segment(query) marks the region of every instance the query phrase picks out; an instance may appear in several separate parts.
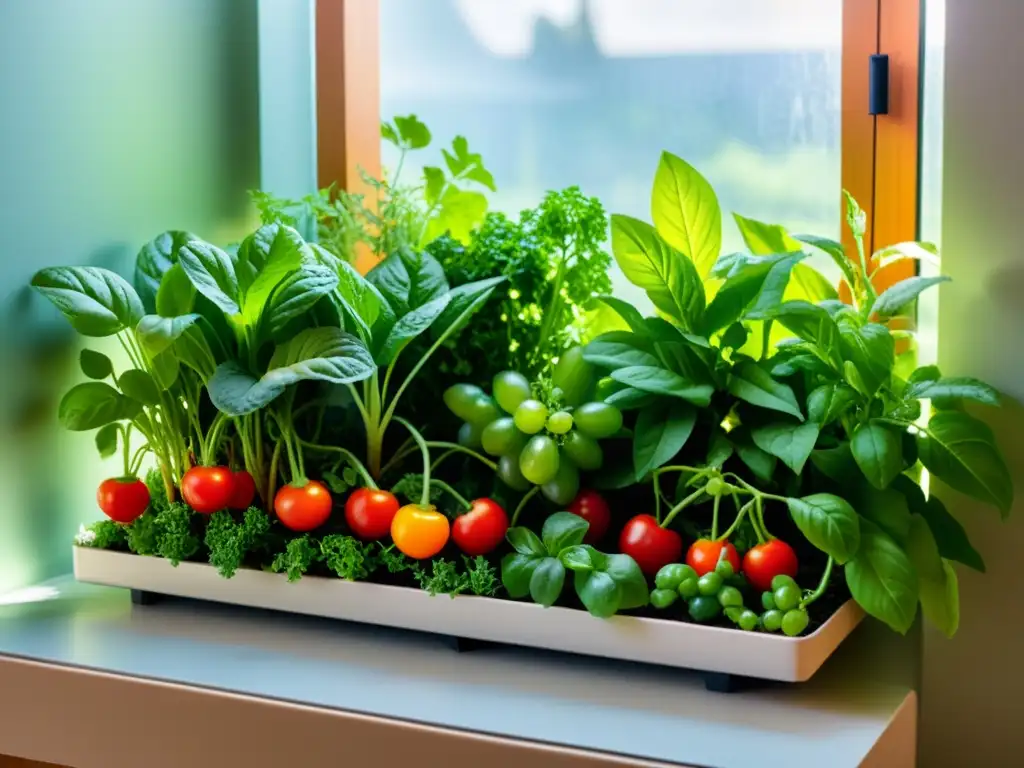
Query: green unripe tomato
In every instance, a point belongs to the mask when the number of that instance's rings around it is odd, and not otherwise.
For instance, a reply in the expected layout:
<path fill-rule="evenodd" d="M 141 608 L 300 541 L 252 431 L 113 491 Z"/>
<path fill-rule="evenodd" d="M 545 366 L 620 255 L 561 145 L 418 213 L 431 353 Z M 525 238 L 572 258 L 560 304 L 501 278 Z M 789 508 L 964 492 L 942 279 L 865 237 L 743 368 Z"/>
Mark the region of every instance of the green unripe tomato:
<path fill-rule="evenodd" d="M 735 624 L 737 624 L 744 611 L 743 607 L 731 606 L 723 606 L 723 613 L 729 620 Z"/>
<path fill-rule="evenodd" d="M 573 428 L 573 419 L 571 414 L 565 411 L 557 411 L 549 416 L 546 425 L 549 432 L 560 435 L 568 433 Z"/>
<path fill-rule="evenodd" d="M 777 609 L 784 612 L 792 610 L 799 604 L 801 595 L 799 590 L 796 586 L 785 584 L 774 591 L 773 595 Z"/>
<path fill-rule="evenodd" d="M 783 633 L 788 636 L 794 637 L 802 633 L 807 627 L 809 623 L 809 617 L 806 610 L 798 609 L 794 609 L 786 612 L 783 616 L 781 626 Z"/>
<path fill-rule="evenodd" d="M 762 593 L 761 598 L 763 610 L 773 610 L 777 608 L 775 602 L 773 593 L 769 591 Z"/>
<path fill-rule="evenodd" d="M 534 435 L 523 449 L 519 458 L 519 466 L 523 476 L 530 482 L 536 485 L 542 485 L 552 480 L 558 473 L 560 462 L 558 446 L 551 438 L 543 435 Z"/>
<path fill-rule="evenodd" d="M 698 588 L 701 595 L 706 596 L 715 596 L 723 588 L 724 581 L 721 576 L 714 572 L 709 572 L 698 579 Z"/>
<path fill-rule="evenodd" d="M 695 597 L 699 594 L 699 590 L 698 579 L 695 577 L 682 580 L 677 589 L 681 597 L 682 597 L 688 600 Z"/>
<path fill-rule="evenodd" d="M 581 469 L 585 471 L 591 471 L 599 469 L 603 463 L 603 451 L 597 441 L 583 434 L 578 430 L 574 430 L 566 436 L 562 446 L 565 456 Z"/>
<path fill-rule="evenodd" d="M 524 433 L 530 435 L 538 433 L 544 428 L 548 415 L 548 408 L 538 400 L 526 399 L 516 409 L 514 413 L 514 422 L 517 428 Z"/>
<path fill-rule="evenodd" d="M 786 574 L 777 574 L 771 581 L 770 587 L 773 592 L 778 589 L 784 586 L 791 586 L 795 588 L 799 588 L 796 582 L 793 578 Z"/>
<path fill-rule="evenodd" d="M 552 372 L 552 384 L 562 390 L 561 400 L 568 406 L 577 406 L 584 402 L 592 392 L 596 376 L 596 370 L 593 365 L 584 360 L 584 351 L 582 346 L 576 346 L 564 351 L 561 355 Z"/>
<path fill-rule="evenodd" d="M 678 593 L 674 590 L 664 589 L 654 589 L 650 595 L 650 601 L 651 605 L 658 609 L 665 609 L 671 606 L 679 597 Z"/>
<path fill-rule="evenodd" d="M 553 503 L 563 508 L 572 502 L 579 492 L 580 482 L 578 469 L 570 462 L 560 459 L 557 472 L 553 478 L 542 485 L 541 490 L 542 494 Z"/>
<path fill-rule="evenodd" d="M 530 384 L 526 377 L 515 371 L 504 371 L 496 375 L 493 380 L 493 395 L 499 406 L 507 413 L 513 414 L 521 403 L 533 396 Z"/>
<path fill-rule="evenodd" d="M 717 617 L 721 611 L 721 607 L 718 601 L 714 597 L 702 596 L 698 596 L 689 600 L 688 606 L 690 615 L 693 620 L 701 623 L 710 621 Z"/>
<path fill-rule="evenodd" d="M 715 568 L 715 572 L 719 574 L 724 579 L 730 579 L 735 573 L 731 563 L 725 558 L 720 559 Z M 724 546 L 721 553 L 727 553 L 728 551 Z"/>
<path fill-rule="evenodd" d="M 778 610 L 769 610 L 762 615 L 761 620 L 762 625 L 766 631 L 773 632 L 777 631 L 782 627 L 783 613 Z"/>
<path fill-rule="evenodd" d="M 481 443 L 483 448 L 489 455 L 496 456 L 518 454 L 526 444 L 526 436 L 516 428 L 513 418 L 509 416 L 505 416 L 490 423 L 481 431 Z"/>
<path fill-rule="evenodd" d="M 449 387 L 443 394 L 443 401 L 452 413 L 464 421 L 469 421 L 471 416 L 476 413 L 474 402 L 477 397 L 486 396 L 481 388 L 471 384 L 461 383 Z"/>
<path fill-rule="evenodd" d="M 738 623 L 740 628 L 746 631 L 752 631 L 756 629 L 758 625 L 758 615 L 749 609 L 742 612 Z"/>
<path fill-rule="evenodd" d="M 679 586 L 684 580 L 697 578 L 696 572 L 688 565 L 677 563 L 673 563 L 664 566 L 658 571 L 655 577 L 656 588 L 663 589 L 677 590 Z"/>
<path fill-rule="evenodd" d="M 476 449 L 481 447 L 482 428 L 478 425 L 467 422 L 460 427 L 457 438 L 458 444 L 468 448 Z"/>
<path fill-rule="evenodd" d="M 737 588 L 730 586 L 723 586 L 717 595 L 719 601 L 723 607 L 743 607 L 743 596 Z"/>
<path fill-rule="evenodd" d="M 621 430 L 623 420 L 621 412 L 617 407 L 601 402 L 592 402 L 584 404 L 575 410 L 574 419 L 578 430 L 590 437 L 596 439 L 608 438 Z"/>
<path fill-rule="evenodd" d="M 724 486 L 724 481 L 719 477 L 713 477 L 706 482 L 705 491 L 709 496 L 717 496 L 721 494 Z"/>
<path fill-rule="evenodd" d="M 497 477 L 511 489 L 517 491 L 525 491 L 531 488 L 531 483 L 523 475 L 520 469 L 519 460 L 519 454 L 515 455 L 504 455 L 499 458 L 496 473 Z"/>

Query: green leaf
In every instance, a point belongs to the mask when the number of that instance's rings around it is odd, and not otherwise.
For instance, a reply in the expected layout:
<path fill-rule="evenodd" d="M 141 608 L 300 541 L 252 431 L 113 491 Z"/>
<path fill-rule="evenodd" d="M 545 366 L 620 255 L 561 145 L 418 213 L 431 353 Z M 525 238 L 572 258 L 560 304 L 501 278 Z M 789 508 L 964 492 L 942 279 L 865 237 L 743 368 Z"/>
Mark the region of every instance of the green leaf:
<path fill-rule="evenodd" d="M 803 417 L 792 389 L 788 386 L 773 379 L 768 373 L 752 362 L 743 362 L 734 368 L 728 383 L 728 391 L 737 398 L 760 407 L 790 414 L 802 421 Z"/>
<path fill-rule="evenodd" d="M 542 541 L 530 529 L 523 527 L 516 527 L 508 529 L 506 536 L 507 540 L 514 549 L 521 554 L 539 557 L 547 556 L 547 551 Z"/>
<path fill-rule="evenodd" d="M 414 113 L 407 116 L 394 116 L 394 125 L 402 146 L 407 149 L 419 149 L 428 146 L 431 141 L 431 133 L 425 124 L 419 120 Z"/>
<path fill-rule="evenodd" d="M 811 391 L 807 398 L 807 404 L 808 420 L 822 427 L 832 423 L 841 417 L 856 401 L 858 397 L 857 392 L 847 385 L 840 383 L 828 383 L 820 386 Z"/>
<path fill-rule="evenodd" d="M 377 368 L 366 347 L 355 337 L 336 328 L 320 327 L 303 330 L 288 342 L 277 347 L 271 360 L 268 371 L 259 379 L 234 361 L 221 364 L 209 382 L 208 389 L 212 401 L 219 410 L 231 416 L 245 415 L 266 406 L 294 383 L 313 380 L 339 384 L 351 383 L 368 378 Z"/>
<path fill-rule="evenodd" d="M 799 475 L 815 446 L 819 433 L 819 424 L 809 421 L 801 424 L 783 423 L 779 422 L 753 428 L 751 434 L 754 444 L 766 452 L 780 459 L 795 473 Z"/>
<path fill-rule="evenodd" d="M 854 459 L 864 475 L 876 489 L 885 489 L 903 470 L 902 448 L 899 435 L 890 428 L 877 423 L 859 424 L 851 437 L 851 449 Z"/>
<path fill-rule="evenodd" d="M 946 276 L 938 276 L 930 277 L 916 276 L 902 280 L 878 295 L 871 309 L 871 313 L 886 317 L 894 315 L 913 301 L 925 290 L 931 287 L 951 280 Z"/>
<path fill-rule="evenodd" d="M 643 315 L 637 310 L 635 306 L 621 299 L 611 296 L 601 295 L 593 298 L 614 310 L 626 323 L 633 332 L 643 336 L 648 334 L 647 326 Z"/>
<path fill-rule="evenodd" d="M 556 512 L 547 518 L 543 524 L 541 537 L 547 553 L 555 558 L 564 548 L 580 545 L 589 527 L 589 523 L 583 518 L 568 512 Z"/>
<path fill-rule="evenodd" d="M 942 561 L 942 579 L 921 579 L 919 585 L 921 607 L 925 618 L 949 638 L 953 637 L 958 630 L 960 615 L 958 578 L 954 569 L 948 562 Z"/>
<path fill-rule="evenodd" d="M 861 543 L 861 521 L 853 507 L 843 499 L 832 494 L 821 493 L 799 498 L 787 498 L 787 505 L 794 522 L 811 544 L 832 557 L 840 564 L 846 563 L 857 554 Z"/>
<path fill-rule="evenodd" d="M 734 322 L 723 333 L 720 339 L 720 344 L 722 349 L 727 349 L 740 350 L 747 342 L 750 333 L 742 323 Z"/>
<path fill-rule="evenodd" d="M 157 314 L 167 317 L 179 316 L 191 313 L 195 306 L 196 291 L 183 267 L 176 261 L 164 274 L 157 291 L 155 305 Z"/>
<path fill-rule="evenodd" d="M 543 558 L 517 553 L 507 554 L 502 560 L 501 567 L 502 584 L 509 596 L 514 599 L 520 599 L 530 594 L 530 583 L 535 570 Z"/>
<path fill-rule="evenodd" d="M 185 329 L 175 341 L 173 347 L 173 357 L 193 370 L 206 382 L 212 377 L 217 366 L 217 361 L 206 338 L 197 326 L 194 325 Z M 164 352 L 157 357 L 162 357 L 168 353 Z"/>
<path fill-rule="evenodd" d="M 913 513 L 924 518 L 928 524 L 937 543 L 940 553 L 943 558 L 959 562 L 981 573 L 985 573 L 986 569 L 983 559 L 971 543 L 963 526 L 946 508 L 940 499 L 933 494 L 926 499 L 920 487 L 909 478 L 902 476 L 893 484 L 903 492 Z"/>
<path fill-rule="evenodd" d="M 117 451 L 120 428 L 117 423 L 111 423 L 104 426 L 98 430 L 95 436 L 95 444 L 100 457 L 105 459 L 114 455 Z"/>
<path fill-rule="evenodd" d="M 604 570 L 613 578 L 620 587 L 621 593 L 619 610 L 627 610 L 643 607 L 649 603 L 649 592 L 646 580 L 639 566 L 633 558 L 624 554 L 612 554 L 606 556 L 603 566 Z"/>
<path fill-rule="evenodd" d="M 852 284 L 854 275 L 851 263 L 847 257 L 843 245 L 837 241 L 812 235 L 795 235 L 794 239 L 819 249 L 829 256 L 842 272 L 848 283 Z"/>
<path fill-rule="evenodd" d="M 200 315 L 194 313 L 177 317 L 162 317 L 158 315 L 146 315 L 141 319 L 136 328 L 136 336 L 147 355 L 154 357 L 168 349 L 191 327 L 199 321 Z"/>
<path fill-rule="evenodd" d="M 815 450 L 810 457 L 811 464 L 828 478 L 839 483 L 848 482 L 857 470 L 857 466 L 853 458 L 849 442 L 844 442 L 835 448 Z"/>
<path fill-rule="evenodd" d="M 707 276 L 719 255 L 722 238 L 721 210 L 713 188 L 699 172 L 680 158 L 663 151 L 655 177 L 651 201 L 652 218 L 659 234 L 666 242 L 689 258 L 701 279 Z"/>
<path fill-rule="evenodd" d="M 637 219 L 617 214 L 611 217 L 612 250 L 616 261 L 629 281 L 645 290 L 652 303 L 661 311 L 688 330 L 700 328 L 701 317 L 705 307 L 705 294 L 702 280 L 691 260 L 661 239 L 653 227 Z"/>
<path fill-rule="evenodd" d="M 867 221 L 867 216 L 857 201 L 848 191 L 844 189 L 843 194 L 845 202 L 846 221 L 855 239 L 860 239 L 864 237 L 866 231 Z"/>
<path fill-rule="evenodd" d="M 72 387 L 61 400 L 58 411 L 58 418 L 63 427 L 72 431 L 89 431 L 114 422 L 133 419 L 140 411 L 139 404 L 120 393 L 108 384 L 100 382 L 87 382 Z"/>
<path fill-rule="evenodd" d="M 406 249 L 392 253 L 377 265 L 366 275 L 366 279 L 385 298 L 397 317 L 401 317 L 410 311 L 448 292 L 448 285 L 442 265 L 432 256 L 426 253 L 418 253 Z"/>
<path fill-rule="evenodd" d="M 79 357 L 80 367 L 84 375 L 91 379 L 98 380 L 102 380 L 112 375 L 113 369 L 111 360 L 105 354 L 88 349 L 82 349 Z"/>
<path fill-rule="evenodd" d="M 119 387 L 123 394 L 144 406 L 151 406 L 160 404 L 160 390 L 153 378 L 148 372 L 137 369 L 130 369 L 121 374 L 117 382 Z"/>
<path fill-rule="evenodd" d="M 600 618 L 606 618 L 621 610 L 626 610 L 647 605 L 649 597 L 646 579 L 635 561 L 626 554 L 605 555 L 587 544 L 563 551 L 562 564 L 575 571 L 574 586 L 581 601 L 591 614 Z"/>
<path fill-rule="evenodd" d="M 895 341 L 887 327 L 870 322 L 859 329 L 851 323 L 840 321 L 838 325 L 839 337 L 839 347 L 842 358 L 855 366 L 868 395 L 872 395 L 884 384 L 890 380 L 895 362 Z"/>
<path fill-rule="evenodd" d="M 743 427 L 731 430 L 729 438 L 739 458 L 754 474 L 757 479 L 763 482 L 771 482 L 777 465 L 777 459 L 754 444 L 748 430 Z"/>
<path fill-rule="evenodd" d="M 432 206 L 436 204 L 444 190 L 446 179 L 444 172 L 441 168 L 434 166 L 426 166 L 423 168 L 424 182 L 424 199 L 428 206 Z"/>
<path fill-rule="evenodd" d="M 381 121 L 380 130 L 381 138 L 391 143 L 396 146 L 400 146 L 400 140 L 397 132 L 394 126 L 390 123 L 386 121 Z"/>
<path fill-rule="evenodd" d="M 285 277 L 299 268 L 303 262 L 312 259 L 312 253 L 299 233 L 291 227 L 275 223 L 263 226 L 244 240 L 239 247 L 235 268 L 238 280 L 242 320 L 245 325 L 253 327 L 257 324 L 272 294 Z"/>
<path fill-rule="evenodd" d="M 976 499 L 997 506 L 1005 520 L 1013 504 L 1013 481 L 989 427 L 983 422 L 961 411 L 942 411 L 934 414 L 927 425 L 918 435 L 917 441 L 920 460 L 930 472 L 952 488 Z"/>
<path fill-rule="evenodd" d="M 160 390 L 169 390 L 177 380 L 180 370 L 180 361 L 173 351 L 167 351 L 152 357 L 147 356 L 149 367 L 152 372 L 153 378 Z M 200 373 L 204 381 L 212 374 L 217 363 L 213 362 L 206 371 Z"/>
<path fill-rule="evenodd" d="M 590 554 L 593 548 L 585 545 L 578 545 L 563 549 L 559 555 L 559 559 L 568 570 L 577 571 L 587 571 L 592 570 L 597 566 Z"/>
<path fill-rule="evenodd" d="M 489 301 L 497 286 L 506 281 L 505 277 L 500 276 L 484 279 L 464 284 L 451 289 L 448 294 L 450 300 L 444 310 L 430 326 L 432 337 L 436 340 L 454 326 L 455 331 L 459 330 L 457 323 L 464 324 Z"/>
<path fill-rule="evenodd" d="M 792 253 L 802 251 L 801 245 L 780 225 L 768 224 L 733 213 L 734 219 L 746 245 L 752 254 L 761 255 Z"/>
<path fill-rule="evenodd" d="M 629 331 L 611 331 L 596 338 L 584 347 L 584 360 L 602 368 L 615 369 L 637 366 L 660 367 L 660 360 L 652 353 L 649 341 L 639 334 Z"/>
<path fill-rule="evenodd" d="M 954 377 L 910 382 L 905 394 L 909 398 L 936 400 L 951 399 L 967 400 L 997 407 L 1000 403 L 1000 396 L 998 391 L 982 381 L 967 377 Z"/>
<path fill-rule="evenodd" d="M 445 190 L 434 215 L 429 220 L 420 245 L 424 246 L 446 233 L 456 240 L 466 245 L 470 243 L 473 230 L 480 224 L 487 210 L 488 204 L 486 196 L 479 192 L 464 190 L 450 184 Z"/>
<path fill-rule="evenodd" d="M 451 300 L 450 295 L 446 293 L 431 301 L 418 307 L 402 317 L 392 328 L 375 359 L 381 365 L 389 365 L 405 347 L 409 343 L 431 326 L 448 306 Z"/>
<path fill-rule="evenodd" d="M 816 269 L 808 264 L 798 263 L 793 268 L 790 279 L 788 295 L 793 299 L 802 299 L 813 302 L 825 301 L 838 299 L 838 293 L 835 287 Z"/>
<path fill-rule="evenodd" d="M 134 277 L 134 285 L 147 312 L 159 312 L 156 302 L 160 287 L 167 272 L 177 263 L 180 249 L 187 243 L 198 238 L 190 232 L 173 230 L 162 233 L 141 248 L 136 258 Z M 181 314 L 176 312 L 169 314 Z"/>
<path fill-rule="evenodd" d="M 721 428 L 716 426 L 712 430 L 708 443 L 708 447 L 707 456 L 705 462 L 707 466 L 720 469 L 728 459 L 732 456 L 734 449 L 726 434 Z"/>
<path fill-rule="evenodd" d="M 467 139 L 462 136 L 456 136 L 452 143 L 453 154 L 442 148 L 446 164 L 453 177 L 457 176 L 474 181 L 486 187 L 492 191 L 496 191 L 496 186 L 492 174 L 485 168 L 480 154 L 469 151 Z"/>
<path fill-rule="evenodd" d="M 604 402 L 615 406 L 621 410 L 633 410 L 645 407 L 655 403 L 659 401 L 659 395 L 629 387 L 626 387 L 604 398 Z"/>
<path fill-rule="evenodd" d="M 931 580 L 940 582 L 944 580 L 944 573 L 943 562 L 935 539 L 927 523 L 922 516 L 910 516 L 906 541 L 904 548 L 913 565 L 920 582 Z"/>
<path fill-rule="evenodd" d="M 764 312 L 773 311 L 780 304 L 792 270 L 804 254 L 800 253 L 792 255 L 781 254 L 761 257 L 748 257 L 746 262 L 733 268 L 725 282 L 719 289 L 705 313 L 703 332 L 710 335 L 742 318 L 751 306 L 751 317 L 760 317 Z"/>
<path fill-rule="evenodd" d="M 266 309 L 263 319 L 268 338 L 279 339 L 285 331 L 291 321 L 304 315 L 323 297 L 335 291 L 339 283 L 337 274 L 328 267 L 316 264 L 305 264 L 287 276 L 274 290 Z"/>
<path fill-rule="evenodd" d="M 692 433 L 696 422 L 696 410 L 689 404 L 675 401 L 667 402 L 662 401 L 643 408 L 639 413 L 634 431 L 633 452 L 634 468 L 638 481 L 645 477 L 650 471 L 663 465 L 677 454 L 683 447 Z"/>
<path fill-rule="evenodd" d="M 918 580 L 912 564 L 906 553 L 887 535 L 871 522 L 861 520 L 861 544 L 856 556 L 846 564 L 844 569 L 848 586 L 854 599 L 866 612 L 887 624 L 896 631 L 905 634 L 913 624 L 916 615 L 919 596 Z"/>
<path fill-rule="evenodd" d="M 574 585 L 577 593 L 582 603 L 593 616 L 600 618 L 607 618 L 615 614 L 619 609 L 621 602 L 621 588 L 614 578 L 607 572 L 591 570 L 589 571 L 576 571 L 574 578 Z"/>
<path fill-rule="evenodd" d="M 76 331 L 86 336 L 95 337 L 111 336 L 127 329 L 134 328 L 144 313 L 142 302 L 131 285 L 116 273 L 97 267 L 53 267 L 41 270 L 32 277 L 31 285 L 55 305 Z"/>
<path fill-rule="evenodd" d="M 871 261 L 875 266 L 875 272 L 888 264 L 909 259 L 926 262 L 935 266 L 939 266 L 938 248 L 935 244 L 926 242 L 902 242 L 879 250 L 872 256 Z"/>
<path fill-rule="evenodd" d="M 241 313 L 240 302 L 242 298 L 234 261 L 231 255 L 211 244 L 196 239 L 184 245 L 179 252 L 179 262 L 198 292 L 204 296 L 229 317 L 238 317 Z"/>
<path fill-rule="evenodd" d="M 642 391 L 679 398 L 698 406 L 707 407 L 714 390 L 710 385 L 700 384 L 693 384 L 677 374 L 662 368 L 649 366 L 632 366 L 612 371 L 610 375 L 613 380 Z"/>
<path fill-rule="evenodd" d="M 347 262 L 337 258 L 317 244 L 310 244 L 311 251 L 320 263 L 333 269 L 338 277 L 338 282 L 334 294 L 335 301 L 344 312 L 347 318 L 359 327 L 367 342 L 374 332 L 385 336 L 396 321 L 396 317 L 388 302 L 378 289 Z"/>
<path fill-rule="evenodd" d="M 555 603 L 561 594 L 564 584 L 566 572 L 564 567 L 557 557 L 547 557 L 538 560 L 530 578 L 529 589 L 532 599 L 537 603 L 545 607 L 549 607 Z"/>
<path fill-rule="evenodd" d="M 876 525 L 903 547 L 906 543 L 909 537 L 912 516 L 906 496 L 894 485 L 882 490 L 861 484 L 856 491 L 857 508 L 862 516 Z"/>
<path fill-rule="evenodd" d="M 834 348 L 838 344 L 839 332 L 835 322 L 826 309 L 803 300 L 793 300 L 784 302 L 773 310 L 760 313 L 762 319 L 770 319 L 774 320 L 803 340 L 814 343 L 833 360 L 835 356 Z"/>

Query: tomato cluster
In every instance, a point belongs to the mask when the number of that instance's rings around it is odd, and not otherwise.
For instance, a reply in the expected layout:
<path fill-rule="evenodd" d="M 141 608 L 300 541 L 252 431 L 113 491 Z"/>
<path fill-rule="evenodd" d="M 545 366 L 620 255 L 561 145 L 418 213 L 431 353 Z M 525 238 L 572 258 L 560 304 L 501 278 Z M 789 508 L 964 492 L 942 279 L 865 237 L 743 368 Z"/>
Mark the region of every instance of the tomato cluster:
<path fill-rule="evenodd" d="M 246 510 L 252 503 L 256 494 L 255 482 L 249 473 L 244 470 L 234 472 L 225 467 L 196 466 L 188 470 L 183 476 L 180 489 L 183 500 L 198 513 L 209 514 L 224 509 Z M 136 477 L 109 478 L 101 483 L 97 493 L 98 506 L 110 519 L 123 524 L 131 523 L 145 512 L 150 503 L 150 494 L 146 484 Z"/>

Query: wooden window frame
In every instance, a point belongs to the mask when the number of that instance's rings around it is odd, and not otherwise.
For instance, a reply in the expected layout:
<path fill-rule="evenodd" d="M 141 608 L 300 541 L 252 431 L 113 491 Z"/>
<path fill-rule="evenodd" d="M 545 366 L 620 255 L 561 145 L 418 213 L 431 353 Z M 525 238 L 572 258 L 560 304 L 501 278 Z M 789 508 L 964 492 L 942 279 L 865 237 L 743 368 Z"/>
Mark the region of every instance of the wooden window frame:
<path fill-rule="evenodd" d="M 922 0 L 843 0 L 842 101 L 842 188 L 848 190 L 867 212 L 869 225 L 865 244 L 869 254 L 881 247 L 918 238 L 919 218 L 920 76 Z M 379 128 L 380 116 L 379 72 L 380 0 L 315 0 L 315 12 L 318 180 L 321 188 L 334 184 L 352 191 L 367 191 L 359 169 L 379 176 L 381 165 Z M 890 95 L 888 115 L 871 116 L 868 110 L 868 65 L 870 54 L 887 53 L 890 63 Z M 843 237 L 849 253 L 855 253 L 848 232 Z"/>

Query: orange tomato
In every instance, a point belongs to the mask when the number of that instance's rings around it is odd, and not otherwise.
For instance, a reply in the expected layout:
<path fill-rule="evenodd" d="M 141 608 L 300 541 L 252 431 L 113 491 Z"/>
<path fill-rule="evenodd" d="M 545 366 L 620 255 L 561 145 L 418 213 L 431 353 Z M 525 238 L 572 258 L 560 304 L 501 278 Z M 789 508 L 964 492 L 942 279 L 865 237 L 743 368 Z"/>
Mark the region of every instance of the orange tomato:
<path fill-rule="evenodd" d="M 399 509 L 391 522 L 391 536 L 397 548 L 404 554 L 414 559 L 425 559 L 435 556 L 445 547 L 450 535 L 450 524 L 447 518 L 432 506 L 423 507 L 417 504 L 410 504 Z"/>

